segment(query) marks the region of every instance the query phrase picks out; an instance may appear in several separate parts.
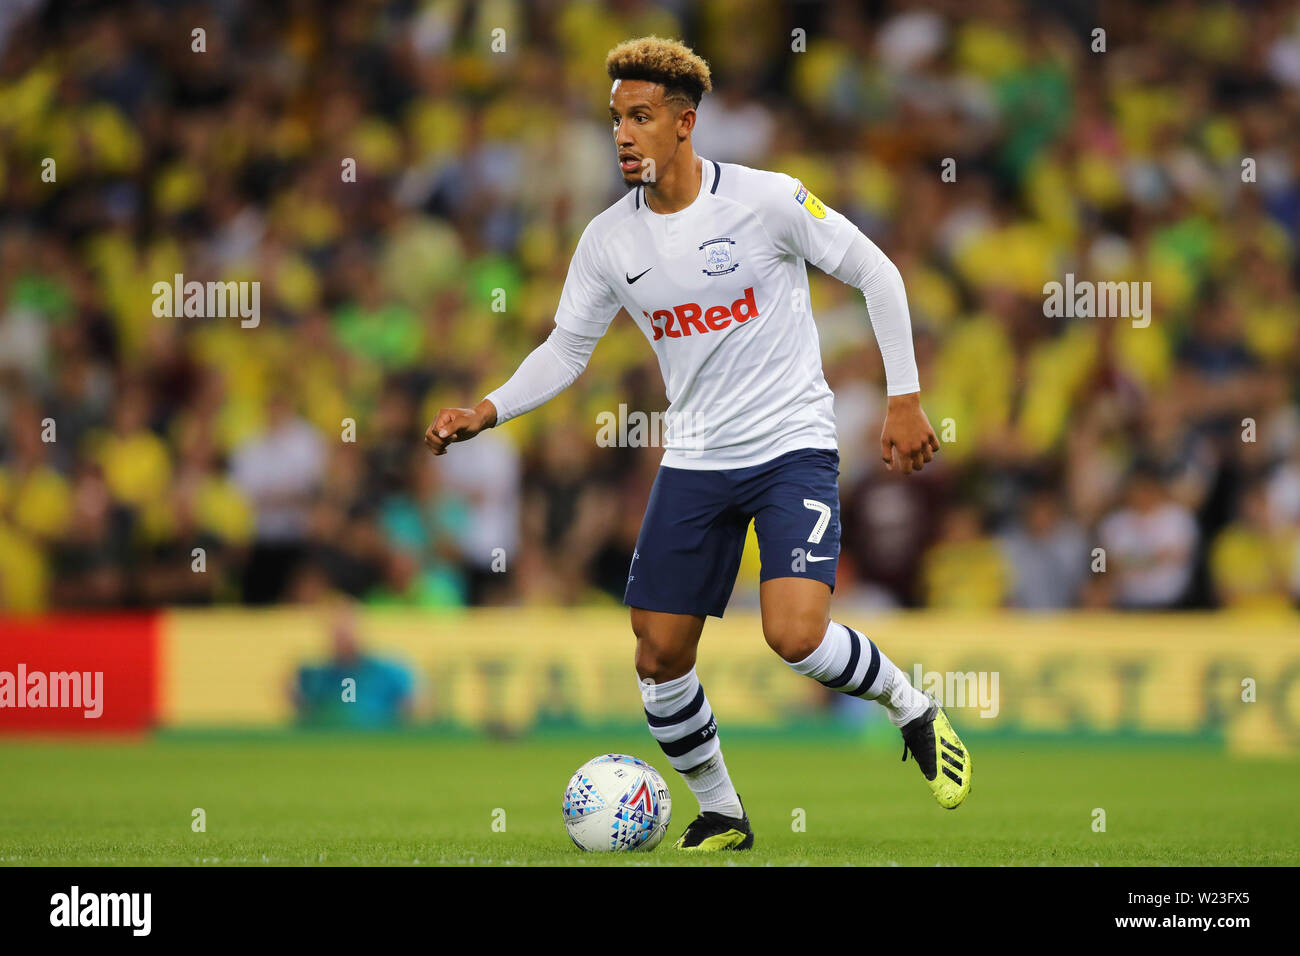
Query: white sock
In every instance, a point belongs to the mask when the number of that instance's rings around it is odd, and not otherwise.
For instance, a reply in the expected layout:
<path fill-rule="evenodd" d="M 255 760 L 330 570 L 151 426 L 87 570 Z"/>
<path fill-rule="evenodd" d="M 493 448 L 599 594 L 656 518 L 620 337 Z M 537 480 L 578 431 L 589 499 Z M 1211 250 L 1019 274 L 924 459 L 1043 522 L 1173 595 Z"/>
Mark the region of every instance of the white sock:
<path fill-rule="evenodd" d="M 743 813 L 740 802 L 725 766 L 710 705 L 693 668 L 687 674 L 673 680 L 657 684 L 647 681 L 640 682 L 643 704 L 651 732 L 672 765 L 684 778 L 699 802 L 701 812 L 710 811 L 738 818 Z"/>
<path fill-rule="evenodd" d="M 907 678 L 871 640 L 855 630 L 831 621 L 819 647 L 804 660 L 789 664 L 796 672 L 817 680 L 827 687 L 850 695 L 877 700 L 885 707 L 892 723 L 898 728 L 925 713 L 931 703 L 925 695 L 911 685 Z"/>
<path fill-rule="evenodd" d="M 720 751 L 703 766 L 683 775 L 692 792 L 696 796 L 701 812 L 709 811 L 717 812 L 729 817 L 743 817 L 743 810 L 738 796 L 729 776 L 723 755 Z"/>

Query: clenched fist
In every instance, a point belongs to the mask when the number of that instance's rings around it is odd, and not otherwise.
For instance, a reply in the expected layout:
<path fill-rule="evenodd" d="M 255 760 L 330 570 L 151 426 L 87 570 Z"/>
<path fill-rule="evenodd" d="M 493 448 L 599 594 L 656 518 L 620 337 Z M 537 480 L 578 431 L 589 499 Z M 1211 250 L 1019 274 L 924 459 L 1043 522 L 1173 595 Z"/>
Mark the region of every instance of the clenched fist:
<path fill-rule="evenodd" d="M 458 408 L 441 409 L 433 422 L 426 431 L 424 440 L 426 445 L 436 456 L 445 454 L 449 444 L 470 439 L 486 428 L 494 426 L 497 420 L 497 410 L 491 402 L 485 399 L 474 409 Z"/>
<path fill-rule="evenodd" d="M 891 471 L 897 463 L 904 474 L 920 471 L 939 449 L 940 444 L 921 406 L 919 392 L 893 397 L 888 398 L 888 409 L 881 436 L 881 457 Z"/>

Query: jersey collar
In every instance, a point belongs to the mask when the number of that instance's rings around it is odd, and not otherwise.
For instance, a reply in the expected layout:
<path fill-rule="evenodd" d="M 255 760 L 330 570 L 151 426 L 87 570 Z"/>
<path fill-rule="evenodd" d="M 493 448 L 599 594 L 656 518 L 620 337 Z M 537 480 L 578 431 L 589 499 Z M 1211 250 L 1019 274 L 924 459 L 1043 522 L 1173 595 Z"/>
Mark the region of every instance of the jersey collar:
<path fill-rule="evenodd" d="M 710 194 L 716 194 L 721 175 L 720 165 L 716 162 L 700 157 L 702 164 L 702 178 L 699 195 L 686 207 L 672 214 L 655 214 L 649 208 L 643 194 L 644 186 L 638 185 L 636 190 L 635 207 L 638 211 L 644 206 L 649 214 L 656 215 L 663 215 L 666 219 L 689 211 L 706 191 Z"/>

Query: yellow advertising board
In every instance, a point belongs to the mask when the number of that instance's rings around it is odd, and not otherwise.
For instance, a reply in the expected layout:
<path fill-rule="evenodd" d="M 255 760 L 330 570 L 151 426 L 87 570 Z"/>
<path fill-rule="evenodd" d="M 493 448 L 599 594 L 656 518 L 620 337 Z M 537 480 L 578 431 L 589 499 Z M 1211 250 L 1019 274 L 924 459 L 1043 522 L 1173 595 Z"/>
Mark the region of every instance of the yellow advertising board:
<path fill-rule="evenodd" d="M 1235 751 L 1300 753 L 1300 616 L 1067 614 L 1067 615 L 914 613 L 842 616 L 869 636 L 925 691 L 933 692 L 965 731 L 1221 736 Z M 524 731 L 549 718 L 596 725 L 640 720 L 641 706 L 633 664 L 634 642 L 625 611 L 602 609 L 490 609 L 445 613 L 383 608 L 361 610 L 359 632 L 367 653 L 404 663 L 417 680 L 417 718 L 471 728 Z M 328 659 L 330 622 L 324 609 L 174 611 L 165 616 L 162 628 L 162 722 L 170 727 L 242 727 L 283 725 L 294 718 L 289 688 L 298 667 Z M 793 672 L 766 646 L 757 614 L 737 613 L 706 624 L 697 669 L 722 726 L 778 728 L 825 710 L 829 692 Z"/>

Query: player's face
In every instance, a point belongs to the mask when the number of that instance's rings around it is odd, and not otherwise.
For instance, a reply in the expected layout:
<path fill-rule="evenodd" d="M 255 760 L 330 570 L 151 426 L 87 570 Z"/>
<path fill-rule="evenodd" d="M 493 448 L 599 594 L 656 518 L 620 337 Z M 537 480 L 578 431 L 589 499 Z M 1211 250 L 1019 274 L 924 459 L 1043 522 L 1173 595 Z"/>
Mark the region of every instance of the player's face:
<path fill-rule="evenodd" d="M 663 85 L 635 80 L 616 80 L 612 87 L 609 109 L 620 170 L 628 187 L 656 182 L 659 172 L 665 169 L 671 161 L 682 139 L 683 113 L 673 103 L 665 102 Z"/>

